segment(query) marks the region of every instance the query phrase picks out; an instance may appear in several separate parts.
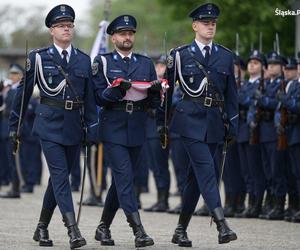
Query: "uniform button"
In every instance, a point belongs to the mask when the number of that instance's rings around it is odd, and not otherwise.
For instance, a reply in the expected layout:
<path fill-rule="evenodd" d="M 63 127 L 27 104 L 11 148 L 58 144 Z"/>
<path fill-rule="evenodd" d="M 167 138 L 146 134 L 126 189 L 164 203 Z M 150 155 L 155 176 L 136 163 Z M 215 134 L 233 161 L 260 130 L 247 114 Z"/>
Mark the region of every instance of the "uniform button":
<path fill-rule="evenodd" d="M 208 74 L 210 74 L 210 71 L 207 71 Z"/>
<path fill-rule="evenodd" d="M 70 98 L 70 96 L 67 96 L 67 98 Z"/>
<path fill-rule="evenodd" d="M 209 94 L 210 98 L 212 95 L 213 94 Z"/>
<path fill-rule="evenodd" d="M 128 79 L 128 81 L 131 81 L 131 79 Z"/>

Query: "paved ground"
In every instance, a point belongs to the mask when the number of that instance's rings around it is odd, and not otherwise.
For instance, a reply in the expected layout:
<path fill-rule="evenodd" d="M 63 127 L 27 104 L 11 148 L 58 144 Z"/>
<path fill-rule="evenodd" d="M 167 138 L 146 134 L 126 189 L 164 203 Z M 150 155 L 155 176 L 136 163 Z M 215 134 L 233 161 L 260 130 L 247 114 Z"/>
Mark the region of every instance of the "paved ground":
<path fill-rule="evenodd" d="M 274 222 L 255 219 L 229 219 L 229 223 L 238 235 L 238 240 L 224 245 L 217 245 L 217 232 L 214 224 L 210 227 L 210 218 L 206 217 L 193 217 L 188 232 L 189 236 L 193 241 L 193 249 L 296 249 L 300 249 L 300 224 L 289 223 L 285 222 Z M 5 250 L 12 249 L 23 250 L 42 249 L 31 239 L 37 223 L 43 194 L 46 186 L 36 187 L 34 194 L 24 194 L 21 199 L 13 200 L 8 200 L 0 199 L 0 249 Z M 116 243 L 116 247 L 103 247 L 93 239 L 96 227 L 101 216 L 102 208 L 94 207 L 83 207 L 80 225 L 81 233 L 86 238 L 88 245 L 80 249 L 110 249 L 108 250 L 120 249 L 125 250 L 130 249 L 134 249 L 134 238 L 121 209 L 118 213 L 111 228 L 113 237 Z M 142 221 L 147 232 L 155 240 L 155 245 L 146 249 L 160 250 L 167 249 L 181 249 L 170 242 L 171 237 L 179 216 L 162 213 L 149 213 L 141 212 Z M 54 242 L 53 250 L 69 248 L 67 232 L 64 227 L 58 210 L 56 210 L 49 228 L 51 238 Z M 151 205 L 155 200 L 155 195 L 152 191 L 151 194 L 142 194 L 142 202 L 144 207 Z M 179 197 L 170 197 L 170 203 L 171 207 L 175 206 L 179 201 Z M 79 194 L 74 192 L 74 200 L 76 203 L 79 199 Z M 153 191 L 153 182 L 151 181 L 151 188 Z M 175 190 L 173 184 L 171 189 Z M 79 206 L 75 205 L 77 211 Z"/>

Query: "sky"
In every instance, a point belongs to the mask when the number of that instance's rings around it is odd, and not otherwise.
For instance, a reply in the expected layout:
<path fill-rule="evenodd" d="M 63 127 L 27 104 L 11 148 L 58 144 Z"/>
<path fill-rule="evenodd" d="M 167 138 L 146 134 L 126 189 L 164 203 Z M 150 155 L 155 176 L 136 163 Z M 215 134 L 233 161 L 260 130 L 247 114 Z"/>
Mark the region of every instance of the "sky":
<path fill-rule="evenodd" d="M 5 5 L 9 5 L 19 7 L 29 8 L 33 6 L 46 6 L 46 7 L 45 16 L 49 10 L 55 6 L 59 4 L 67 4 L 73 7 L 77 16 L 81 19 L 87 13 L 89 6 L 89 0 L 0 0 L 0 9 L 4 7 Z"/>

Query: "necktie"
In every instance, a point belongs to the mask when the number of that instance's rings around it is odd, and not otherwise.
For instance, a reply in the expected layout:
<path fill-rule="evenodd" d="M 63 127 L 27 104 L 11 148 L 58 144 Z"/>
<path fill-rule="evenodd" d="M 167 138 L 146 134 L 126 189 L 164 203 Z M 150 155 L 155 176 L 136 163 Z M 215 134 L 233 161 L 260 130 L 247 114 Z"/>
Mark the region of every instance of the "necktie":
<path fill-rule="evenodd" d="M 62 51 L 63 56 L 62 61 L 62 67 L 66 67 L 68 63 L 67 60 L 67 58 L 68 52 L 65 50 Z"/>
<path fill-rule="evenodd" d="M 209 46 L 205 46 L 204 48 L 205 52 L 204 61 L 206 65 L 208 65 L 210 54 L 210 47 Z"/>
<path fill-rule="evenodd" d="M 125 64 L 125 67 L 127 71 L 127 73 L 129 68 L 130 58 L 128 57 L 124 57 L 123 60 Z"/>

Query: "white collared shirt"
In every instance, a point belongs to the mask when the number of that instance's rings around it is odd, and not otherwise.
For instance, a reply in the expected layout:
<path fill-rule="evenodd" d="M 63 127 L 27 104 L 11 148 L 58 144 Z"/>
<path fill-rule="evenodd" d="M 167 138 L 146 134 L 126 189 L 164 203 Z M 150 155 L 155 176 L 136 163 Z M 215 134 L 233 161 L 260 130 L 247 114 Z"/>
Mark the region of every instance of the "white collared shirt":
<path fill-rule="evenodd" d="M 251 78 L 250 76 L 249 81 L 251 83 L 253 83 L 261 77 L 259 76 L 255 77 Z"/>
<path fill-rule="evenodd" d="M 129 57 L 131 60 L 132 54 L 132 52 L 129 52 L 131 53 L 126 56 L 121 53 L 122 52 L 117 51 L 117 53 L 121 56 L 122 60 L 124 57 Z"/>
<path fill-rule="evenodd" d="M 202 43 L 195 39 L 195 41 L 203 55 L 204 58 L 205 56 L 206 50 L 204 48 L 205 46 L 209 46 L 210 48 L 209 54 L 210 53 L 211 55 L 212 47 L 212 41 L 208 44 L 206 45 Z"/>
<path fill-rule="evenodd" d="M 71 43 L 65 50 L 69 53 L 68 54 L 66 60 L 67 58 L 67 62 L 69 62 L 72 48 Z M 61 57 L 62 59 L 63 57 L 62 51 L 64 50 L 64 49 L 63 49 L 54 43 L 54 45 Z"/>

